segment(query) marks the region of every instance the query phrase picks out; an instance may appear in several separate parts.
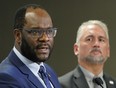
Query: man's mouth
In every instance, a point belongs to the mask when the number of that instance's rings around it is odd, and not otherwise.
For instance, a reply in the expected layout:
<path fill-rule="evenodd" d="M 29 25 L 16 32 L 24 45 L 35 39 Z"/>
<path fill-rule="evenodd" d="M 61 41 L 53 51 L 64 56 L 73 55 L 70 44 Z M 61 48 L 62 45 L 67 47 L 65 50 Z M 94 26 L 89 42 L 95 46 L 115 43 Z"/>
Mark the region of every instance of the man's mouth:
<path fill-rule="evenodd" d="M 37 48 L 37 52 L 40 53 L 44 53 L 42 54 L 47 53 L 48 53 L 49 49 L 50 48 L 46 46 L 42 46 L 42 47 Z"/>
<path fill-rule="evenodd" d="M 100 55 L 101 53 L 101 51 L 99 50 L 94 50 L 91 52 L 95 55 Z"/>
<path fill-rule="evenodd" d="M 93 52 L 95 55 L 100 54 L 100 51 L 93 51 Z"/>

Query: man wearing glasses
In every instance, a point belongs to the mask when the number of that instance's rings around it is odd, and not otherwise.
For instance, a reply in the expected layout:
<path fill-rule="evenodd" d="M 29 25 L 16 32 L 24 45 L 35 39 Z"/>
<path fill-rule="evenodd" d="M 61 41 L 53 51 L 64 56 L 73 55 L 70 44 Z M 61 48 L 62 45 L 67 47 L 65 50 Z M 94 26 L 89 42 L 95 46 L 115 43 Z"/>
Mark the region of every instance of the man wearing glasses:
<path fill-rule="evenodd" d="M 46 64 L 44 63 L 49 57 L 51 53 L 53 47 L 54 41 L 54 37 L 56 36 L 57 30 L 53 26 L 52 20 L 50 16 L 45 9 L 44 9 L 37 5 L 33 4 L 29 5 L 27 5 L 19 9 L 16 13 L 14 21 L 14 33 L 15 41 L 13 49 L 4 61 L 1 62 L 0 69 L 0 88 L 60 88 L 60 84 L 59 83 L 56 75 L 52 69 Z"/>

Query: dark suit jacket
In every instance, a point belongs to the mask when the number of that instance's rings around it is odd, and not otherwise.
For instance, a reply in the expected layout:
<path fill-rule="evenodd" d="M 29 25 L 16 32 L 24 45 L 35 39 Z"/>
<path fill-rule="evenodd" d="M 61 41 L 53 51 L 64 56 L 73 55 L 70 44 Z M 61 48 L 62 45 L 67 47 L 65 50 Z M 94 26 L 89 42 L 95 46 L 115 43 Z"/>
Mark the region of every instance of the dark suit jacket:
<path fill-rule="evenodd" d="M 12 50 L 9 55 L 0 65 L 0 88 L 44 88 L 40 81 L 37 78 L 29 69 L 26 65 L 21 62 L 23 61 L 20 61 L 20 60 L 15 54 Z M 55 88 L 61 88 L 56 75 L 52 69 L 46 64 L 44 64 L 47 70 L 48 75 L 49 73 L 49 78 L 52 83 L 54 87 Z"/>
<path fill-rule="evenodd" d="M 72 71 L 60 77 L 59 78 L 60 83 L 62 87 L 63 88 L 89 88 L 89 87 L 83 73 L 79 67 L 76 68 Z M 116 80 L 115 80 L 108 75 L 104 74 L 104 76 L 103 77 L 106 83 L 107 88 L 116 88 Z M 112 83 L 110 82 L 114 82 L 114 84 Z"/>

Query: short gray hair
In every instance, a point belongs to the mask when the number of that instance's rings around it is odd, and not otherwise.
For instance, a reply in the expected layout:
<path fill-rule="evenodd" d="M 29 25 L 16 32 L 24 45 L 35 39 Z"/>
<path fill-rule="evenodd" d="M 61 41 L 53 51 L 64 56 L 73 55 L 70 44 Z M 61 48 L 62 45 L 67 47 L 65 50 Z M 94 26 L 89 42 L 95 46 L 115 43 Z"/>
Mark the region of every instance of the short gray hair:
<path fill-rule="evenodd" d="M 105 32 L 108 39 L 109 39 L 108 28 L 106 24 L 101 21 L 97 20 L 88 20 L 90 21 L 83 22 L 80 27 L 79 27 L 77 32 L 76 43 L 79 44 L 80 38 L 81 38 L 84 31 L 83 29 L 85 29 L 83 28 L 89 25 L 97 25 L 101 27 Z"/>

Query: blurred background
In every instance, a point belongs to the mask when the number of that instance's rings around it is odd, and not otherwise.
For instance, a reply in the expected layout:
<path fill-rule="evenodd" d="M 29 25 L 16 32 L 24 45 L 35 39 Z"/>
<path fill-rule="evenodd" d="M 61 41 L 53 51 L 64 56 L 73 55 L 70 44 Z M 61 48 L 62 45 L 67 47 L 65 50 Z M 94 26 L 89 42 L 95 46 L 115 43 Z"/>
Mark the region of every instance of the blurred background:
<path fill-rule="evenodd" d="M 73 44 L 75 43 L 76 37 L 76 32 L 81 23 L 88 20 L 93 20 L 95 19 L 100 20 L 104 22 L 108 25 L 110 38 L 111 52 L 111 57 L 110 57 L 105 65 L 105 72 L 112 75 L 112 76 L 116 77 L 116 72 L 115 68 L 116 64 L 116 49 L 115 44 L 116 46 L 116 39 L 115 41 L 116 35 L 116 1 L 114 0 L 2 0 L 0 6 L 0 42 L 0 61 L 1 61 L 8 55 L 14 44 L 13 27 L 13 19 L 15 11 L 20 7 L 26 4 L 38 4 L 45 8 L 48 11 L 52 18 L 54 23 L 54 26 L 58 28 L 58 32 L 56 37 L 55 38 L 55 43 L 53 52 L 50 59 L 47 62 L 56 72 L 58 76 L 60 76 L 66 73 L 75 68 L 78 63 L 77 64 L 77 59 L 73 52 Z"/>

